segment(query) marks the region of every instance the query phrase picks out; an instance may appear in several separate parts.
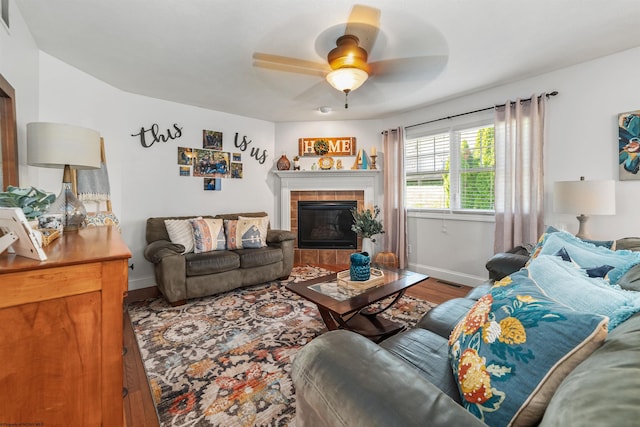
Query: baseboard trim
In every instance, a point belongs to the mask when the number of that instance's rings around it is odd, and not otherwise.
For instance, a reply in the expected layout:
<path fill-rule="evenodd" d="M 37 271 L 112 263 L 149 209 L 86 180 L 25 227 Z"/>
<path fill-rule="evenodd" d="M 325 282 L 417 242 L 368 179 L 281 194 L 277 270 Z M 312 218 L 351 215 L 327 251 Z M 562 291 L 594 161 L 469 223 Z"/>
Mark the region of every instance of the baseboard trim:
<path fill-rule="evenodd" d="M 147 288 L 136 289 L 128 291 L 127 295 L 124 299 L 124 303 L 127 304 L 138 301 L 142 301 L 147 299 L 154 298 L 161 296 L 161 294 L 157 286 L 145 287 Z"/>
<path fill-rule="evenodd" d="M 418 264 L 414 264 L 410 263 L 407 269 L 439 279 L 472 287 L 476 287 L 484 283 L 489 278 L 485 277 L 481 277 L 444 269 Z"/>

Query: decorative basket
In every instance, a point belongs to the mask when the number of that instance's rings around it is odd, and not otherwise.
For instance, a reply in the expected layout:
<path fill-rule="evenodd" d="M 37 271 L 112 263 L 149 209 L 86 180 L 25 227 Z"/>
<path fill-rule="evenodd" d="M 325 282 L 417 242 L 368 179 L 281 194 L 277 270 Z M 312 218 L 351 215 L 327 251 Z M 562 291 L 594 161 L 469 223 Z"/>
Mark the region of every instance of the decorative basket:
<path fill-rule="evenodd" d="M 369 280 L 371 271 L 370 270 L 370 258 L 367 252 L 360 253 L 351 254 L 350 259 L 350 277 L 352 281 L 365 281 Z"/>
<path fill-rule="evenodd" d="M 56 229 L 38 229 L 38 230 L 42 235 L 42 246 L 44 247 L 46 246 L 59 237 L 60 237 L 60 232 Z"/>

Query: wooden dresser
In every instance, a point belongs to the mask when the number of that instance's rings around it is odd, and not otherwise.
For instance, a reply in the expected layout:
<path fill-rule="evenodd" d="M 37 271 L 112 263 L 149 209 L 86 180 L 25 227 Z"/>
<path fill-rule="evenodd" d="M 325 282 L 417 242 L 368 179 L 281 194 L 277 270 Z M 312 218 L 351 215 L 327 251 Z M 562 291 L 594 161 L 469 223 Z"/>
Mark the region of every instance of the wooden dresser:
<path fill-rule="evenodd" d="M 127 290 L 128 262 L 131 254 L 117 229 L 110 227 L 98 227 L 66 233 L 45 248 L 48 259 L 42 262 L 6 253 L 0 255 L 0 424 L 13 425 L 73 426 L 121 426 L 123 422 L 123 297 Z"/>

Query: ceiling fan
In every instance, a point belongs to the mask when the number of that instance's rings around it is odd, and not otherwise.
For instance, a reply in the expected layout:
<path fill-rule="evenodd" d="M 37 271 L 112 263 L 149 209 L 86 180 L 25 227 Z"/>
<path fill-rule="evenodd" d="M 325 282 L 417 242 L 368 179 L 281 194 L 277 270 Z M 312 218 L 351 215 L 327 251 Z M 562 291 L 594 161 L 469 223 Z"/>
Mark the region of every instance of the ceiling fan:
<path fill-rule="evenodd" d="M 296 73 L 322 77 L 334 88 L 345 93 L 345 108 L 348 108 L 348 94 L 360 87 L 370 78 L 392 77 L 395 73 L 399 77 L 420 71 L 426 64 L 427 57 L 416 57 L 385 60 L 369 63 L 368 57 L 378 36 L 380 25 L 380 10 L 369 6 L 359 5 L 354 5 L 349 16 L 344 33 L 337 38 L 335 47 L 327 53 L 327 62 L 323 63 L 284 56 L 257 52 L 253 54 L 254 66 L 272 70 Z"/>

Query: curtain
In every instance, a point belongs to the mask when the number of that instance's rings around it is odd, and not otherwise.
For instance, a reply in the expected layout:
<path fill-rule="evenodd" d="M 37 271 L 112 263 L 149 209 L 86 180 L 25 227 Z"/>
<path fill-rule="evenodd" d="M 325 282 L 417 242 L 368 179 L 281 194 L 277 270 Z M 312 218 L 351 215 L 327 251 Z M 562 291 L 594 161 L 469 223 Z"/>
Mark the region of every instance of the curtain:
<path fill-rule="evenodd" d="M 384 237 L 384 251 L 396 254 L 398 258 L 398 265 L 400 269 L 407 268 L 407 216 L 404 201 L 404 136 L 402 127 L 388 130 L 383 132 L 383 144 L 384 160 L 383 164 L 384 182 L 383 223 L 385 232 Z"/>
<path fill-rule="evenodd" d="M 535 243 L 544 229 L 544 211 L 543 152 L 546 93 L 539 96 L 532 96 L 530 100 L 507 101 L 504 106 L 495 108 L 495 218 L 496 222 L 494 248 L 496 253 L 505 251 L 519 245 Z"/>

